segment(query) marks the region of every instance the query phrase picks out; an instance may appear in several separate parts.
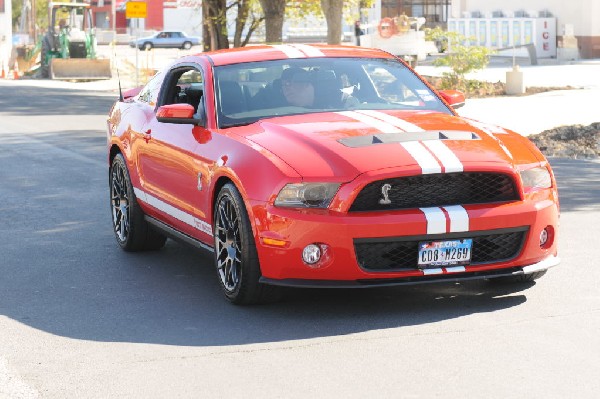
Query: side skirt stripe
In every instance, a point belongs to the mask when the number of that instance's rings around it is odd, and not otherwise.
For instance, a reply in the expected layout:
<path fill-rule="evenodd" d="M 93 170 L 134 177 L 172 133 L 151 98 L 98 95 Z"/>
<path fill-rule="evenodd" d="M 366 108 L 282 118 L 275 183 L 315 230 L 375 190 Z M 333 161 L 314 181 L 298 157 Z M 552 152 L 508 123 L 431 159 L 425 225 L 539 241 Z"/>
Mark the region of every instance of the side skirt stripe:
<path fill-rule="evenodd" d="M 211 225 L 200 219 L 195 217 L 192 215 L 180 210 L 153 196 L 138 188 L 134 188 L 134 193 L 138 199 L 157 209 L 190 226 L 211 236 L 213 235 Z"/>

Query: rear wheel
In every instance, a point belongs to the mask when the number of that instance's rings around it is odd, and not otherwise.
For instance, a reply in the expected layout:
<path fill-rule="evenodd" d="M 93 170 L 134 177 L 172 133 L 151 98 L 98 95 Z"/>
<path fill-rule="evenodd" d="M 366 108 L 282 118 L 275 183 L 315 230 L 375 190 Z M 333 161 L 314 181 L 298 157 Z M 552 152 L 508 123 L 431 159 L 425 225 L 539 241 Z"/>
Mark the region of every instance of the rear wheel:
<path fill-rule="evenodd" d="M 144 43 L 142 47 L 143 47 L 143 50 L 151 50 L 153 48 L 153 44 L 149 42 L 145 42 L 147 43 Z"/>
<path fill-rule="evenodd" d="M 259 262 L 251 226 L 244 202 L 239 192 L 233 184 L 227 183 L 219 192 L 214 209 L 214 243 L 216 268 L 222 290 L 229 301 L 236 304 L 243 304 L 262 303 L 276 301 L 280 296 L 280 288 L 259 283 L 261 275 Z"/>
<path fill-rule="evenodd" d="M 117 154 L 113 160 L 109 173 L 110 201 L 114 233 L 117 241 L 123 250 L 130 251 L 155 250 L 162 248 L 166 241 L 166 237 L 154 230 L 144 219 L 144 214 L 137 201 L 126 165 L 124 158 L 121 154 Z"/>

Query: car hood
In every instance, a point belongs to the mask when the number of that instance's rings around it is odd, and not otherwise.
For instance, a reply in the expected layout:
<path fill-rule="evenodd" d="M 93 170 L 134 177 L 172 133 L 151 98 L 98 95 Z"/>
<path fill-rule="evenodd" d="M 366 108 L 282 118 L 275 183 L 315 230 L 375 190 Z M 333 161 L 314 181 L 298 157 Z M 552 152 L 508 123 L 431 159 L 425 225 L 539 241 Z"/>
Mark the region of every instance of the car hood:
<path fill-rule="evenodd" d="M 301 176 L 311 179 L 342 179 L 348 181 L 363 173 L 401 167 L 423 173 L 455 172 L 463 170 L 502 169 L 513 169 L 515 164 L 538 162 L 529 145 L 523 145 L 526 139 L 514 133 L 498 127 L 451 115 L 427 111 L 387 111 L 356 111 L 321 113 L 272 118 L 238 129 L 238 133 L 277 156 L 296 170 Z"/>

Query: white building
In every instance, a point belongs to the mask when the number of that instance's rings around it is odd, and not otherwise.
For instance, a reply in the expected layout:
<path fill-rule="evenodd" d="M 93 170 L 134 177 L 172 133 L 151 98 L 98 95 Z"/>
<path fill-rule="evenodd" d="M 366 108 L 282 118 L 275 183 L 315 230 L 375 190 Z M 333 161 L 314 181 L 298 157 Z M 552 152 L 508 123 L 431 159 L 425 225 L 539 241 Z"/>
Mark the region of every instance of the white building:
<path fill-rule="evenodd" d="M 459 18 L 478 13 L 481 17 L 495 16 L 510 17 L 556 17 L 557 47 L 560 49 L 574 44 L 579 51 L 579 57 L 584 58 L 600 58 L 600 0 L 465 0 L 451 0 L 451 17 Z M 574 36 L 576 40 L 568 40 Z"/>
<path fill-rule="evenodd" d="M 403 13 L 410 17 L 424 17 L 428 20 L 426 26 L 441 26 L 446 28 L 448 20 L 467 17 L 492 18 L 531 17 L 529 18 L 550 17 L 556 18 L 556 34 L 554 46 L 560 55 L 562 49 L 573 48 L 580 58 L 600 58 L 600 0 L 376 0 L 372 11 L 376 11 L 380 18 L 397 16 Z"/>

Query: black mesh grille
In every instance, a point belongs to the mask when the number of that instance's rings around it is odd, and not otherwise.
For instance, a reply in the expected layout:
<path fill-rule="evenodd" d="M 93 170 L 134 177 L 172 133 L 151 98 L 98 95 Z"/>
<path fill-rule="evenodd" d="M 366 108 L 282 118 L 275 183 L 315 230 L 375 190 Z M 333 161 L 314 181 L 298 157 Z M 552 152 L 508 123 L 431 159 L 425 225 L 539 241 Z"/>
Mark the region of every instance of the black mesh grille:
<path fill-rule="evenodd" d="M 511 176 L 501 174 L 474 172 L 461 173 L 435 174 L 412 176 L 383 180 L 370 183 L 363 188 L 352 205 L 349 211 L 366 211 L 389 210 L 463 204 L 475 204 L 512 201 L 520 199 Z M 391 185 L 388 193 L 390 204 L 381 204 L 380 202 L 384 197 L 382 193 L 382 187 L 386 184 Z"/>
<path fill-rule="evenodd" d="M 503 261 L 509 260 L 517 256 L 522 246 L 526 231 L 522 229 L 519 231 L 505 232 L 494 234 L 477 233 L 463 236 L 454 235 L 445 237 L 409 239 L 405 241 L 374 241 L 370 240 L 363 242 L 356 240 L 354 244 L 357 259 L 360 266 L 364 269 L 378 271 L 405 269 L 417 269 L 418 257 L 418 243 L 422 241 L 467 238 L 473 238 L 471 265 Z"/>

